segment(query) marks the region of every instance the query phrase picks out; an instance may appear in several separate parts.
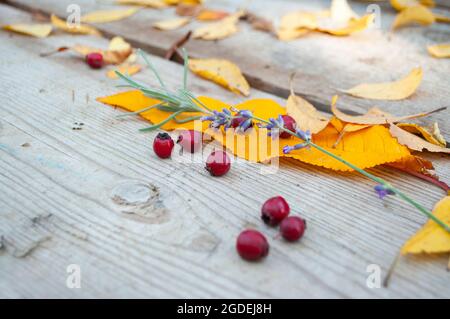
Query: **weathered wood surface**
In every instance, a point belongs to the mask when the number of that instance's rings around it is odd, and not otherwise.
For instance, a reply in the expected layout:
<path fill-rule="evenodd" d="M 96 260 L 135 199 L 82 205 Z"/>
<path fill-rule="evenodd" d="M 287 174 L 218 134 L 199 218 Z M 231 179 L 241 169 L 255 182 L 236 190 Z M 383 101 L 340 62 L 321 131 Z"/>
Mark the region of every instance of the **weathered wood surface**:
<path fill-rule="evenodd" d="M 242 68 L 253 87 L 282 96 L 286 97 L 289 91 L 288 79 L 291 72 L 297 72 L 294 87 L 297 93 L 305 97 L 322 110 L 329 111 L 330 98 L 335 94 L 340 94 L 339 90 L 350 88 L 362 82 L 384 82 L 402 77 L 415 67 L 422 66 L 424 73 L 424 80 L 416 94 L 410 99 L 396 102 L 364 100 L 343 95 L 338 103 L 341 108 L 362 113 L 375 105 L 395 114 L 401 115 L 445 106 L 449 106 L 450 86 L 450 62 L 432 58 L 427 54 L 426 45 L 442 42 L 447 42 L 450 38 L 450 24 L 435 24 L 429 27 L 410 27 L 399 30 L 393 33 L 389 31 L 396 13 L 388 3 L 381 3 L 381 30 L 371 30 L 348 37 L 337 37 L 316 33 L 291 42 L 275 41 L 272 35 L 254 30 L 245 23 L 240 23 L 238 33 L 226 39 L 217 42 L 191 39 L 186 46 L 190 54 L 196 57 L 223 57 L 235 62 Z M 175 16 L 174 9 L 155 10 L 145 9 L 123 21 L 96 25 L 108 36 L 117 34 L 127 37 L 134 45 L 161 56 L 172 44 L 190 29 L 196 28 L 201 23 L 194 22 L 178 30 L 162 32 L 152 28 L 152 23 Z M 247 4 L 249 10 L 273 21 L 277 25 L 284 14 L 296 10 L 318 10 L 328 8 L 331 1 L 326 0 L 314 1 L 279 1 L 263 0 L 243 2 L 238 0 L 214 0 L 206 3 L 209 7 L 233 11 Z M 67 16 L 67 5 L 74 2 L 71 0 L 54 1 L 50 0 L 39 1 L 39 5 L 33 0 L 9 0 L 14 4 L 57 14 L 63 17 Z M 97 9 L 118 8 L 110 2 L 101 2 L 93 0 L 77 0 L 83 14 Z M 368 3 L 351 2 L 358 14 L 365 14 Z M 443 122 L 440 127 L 445 134 L 450 134 L 450 122 Z M 431 120 L 450 116 L 450 109 L 442 113 L 432 116 Z M 437 8 L 442 13 L 450 16 L 450 11 Z"/>
<path fill-rule="evenodd" d="M 0 32 L 1 50 L 0 98 L 0 297 L 22 297 L 290 297 L 294 298 L 311 297 L 415 297 L 436 298 L 450 296 L 450 278 L 446 269 L 447 257 L 410 257 L 401 259 L 388 288 L 371 289 L 366 286 L 368 264 L 379 264 L 384 275 L 404 241 L 419 229 L 426 219 L 406 204 L 393 197 L 381 202 L 372 192 L 373 184 L 357 174 L 340 174 L 292 161 L 282 161 L 280 171 L 274 175 L 260 175 L 261 165 L 239 161 L 227 176 L 216 179 L 208 177 L 202 165 L 159 160 L 152 153 L 150 146 L 155 133 L 141 134 L 136 131 L 147 124 L 137 119 L 117 120 L 113 117 L 122 112 L 95 102 L 94 98 L 117 92 L 116 82 L 106 78 L 104 71 L 92 71 L 81 61 L 67 53 L 41 59 L 38 54 L 74 42 L 101 46 L 108 42 L 100 38 L 60 35 L 37 39 Z M 290 245 L 276 238 L 276 230 L 263 226 L 259 219 L 259 210 L 264 199 L 279 193 L 287 198 L 294 210 L 308 219 L 308 231 L 301 243 Z M 271 254 L 263 263 L 243 262 L 235 253 L 234 242 L 239 231 L 250 226 L 262 230 L 270 238 Z M 427 207 L 431 207 L 444 195 L 440 189 L 389 169 L 381 168 L 372 171 L 411 194 Z M 211 83 L 192 77 L 191 86 L 194 93 L 210 95 L 234 103 L 241 99 Z M 153 57 L 154 64 L 164 71 L 164 78 L 172 88 L 180 83 L 181 69 L 179 65 Z M 66 288 L 66 266 L 77 263 L 82 269 L 82 289 Z M 5 23 L 30 21 L 28 14 L 6 6 L 0 6 L 0 20 Z M 448 158 L 428 155 L 436 164 L 438 174 L 446 181 L 450 178 Z M 135 78 L 156 85 L 149 71 L 145 70 Z M 266 93 L 253 89 L 252 97 L 269 97 Z M 75 122 L 84 124 L 82 130 L 72 130 Z"/>

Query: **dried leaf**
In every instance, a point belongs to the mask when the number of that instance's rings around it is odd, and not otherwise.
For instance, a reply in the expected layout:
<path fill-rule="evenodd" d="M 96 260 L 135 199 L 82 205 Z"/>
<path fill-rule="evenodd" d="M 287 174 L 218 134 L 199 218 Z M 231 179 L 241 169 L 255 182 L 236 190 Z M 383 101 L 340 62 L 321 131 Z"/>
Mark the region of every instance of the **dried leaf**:
<path fill-rule="evenodd" d="M 153 23 L 153 27 L 157 29 L 166 31 L 170 30 L 174 30 L 179 28 L 189 23 L 191 18 L 181 17 L 180 18 L 176 18 L 167 20 L 160 21 Z"/>
<path fill-rule="evenodd" d="M 422 5 L 416 5 L 418 6 L 408 7 L 397 14 L 397 15 L 393 23 L 393 30 L 407 25 L 415 24 L 419 24 L 425 26 L 429 25 L 435 22 L 435 17 L 431 10 L 426 7 Z"/>
<path fill-rule="evenodd" d="M 12 25 L 7 25 L 3 26 L 3 29 L 9 31 L 41 38 L 47 37 L 51 32 L 53 28 L 51 24 L 10 24 Z"/>
<path fill-rule="evenodd" d="M 358 19 L 359 17 L 352 9 L 348 3 L 347 0 L 333 0 L 330 9 L 331 19 L 335 21 L 336 22 L 347 23 L 352 19 Z"/>
<path fill-rule="evenodd" d="M 445 182 L 439 180 L 439 177 L 434 173 L 434 169 L 433 164 L 429 161 L 420 157 L 413 155 L 404 158 L 397 162 L 385 164 L 387 166 L 407 173 L 411 175 L 419 178 L 442 188 L 447 194 L 450 188 Z"/>
<path fill-rule="evenodd" d="M 402 254 L 418 254 L 425 253 L 429 254 L 440 253 L 446 253 L 450 252 L 450 233 L 430 219 L 413 237 L 408 240 L 402 248 Z M 441 220 L 448 225 L 450 224 L 450 196 L 446 196 L 436 204 L 433 210 L 433 215 Z"/>
<path fill-rule="evenodd" d="M 265 18 L 257 15 L 250 12 L 246 12 L 245 17 L 245 21 L 248 21 L 255 30 L 263 31 L 266 32 L 270 33 L 274 33 L 274 27 L 272 22 Z"/>
<path fill-rule="evenodd" d="M 200 11 L 201 10 L 201 6 L 197 5 L 183 4 L 179 4 L 176 8 L 176 14 L 180 16 L 193 17 L 197 15 Z"/>
<path fill-rule="evenodd" d="M 331 107 L 332 113 L 339 119 L 343 121 L 348 123 L 361 124 L 367 124 L 371 125 L 382 124 L 394 123 L 406 120 L 423 117 L 438 111 L 443 109 L 439 109 L 428 112 L 398 117 L 382 111 L 375 107 L 370 109 L 366 114 L 353 116 L 345 113 L 339 110 L 336 105 L 337 103 L 338 96 L 334 96 L 332 100 Z"/>
<path fill-rule="evenodd" d="M 238 66 L 228 60 L 220 59 L 191 59 L 189 62 L 189 69 L 196 74 L 219 84 L 238 94 L 242 94 L 246 96 L 250 95 L 250 88 L 248 83 L 242 74 Z"/>
<path fill-rule="evenodd" d="M 117 5 L 118 4 L 127 5 L 133 5 L 142 6 L 146 7 L 157 8 L 157 9 L 167 7 L 167 5 L 164 0 L 116 0 Z"/>
<path fill-rule="evenodd" d="M 446 146 L 446 142 L 440 134 L 439 129 L 438 132 L 439 136 L 435 136 L 433 131 L 429 129 L 413 123 L 398 123 L 397 126 L 404 130 L 416 135 L 420 135 L 426 140 L 431 143 L 439 146 L 444 147 Z"/>
<path fill-rule="evenodd" d="M 428 51 L 433 57 L 440 58 L 450 58 L 450 43 L 448 44 L 440 44 L 429 46 L 427 47 Z"/>
<path fill-rule="evenodd" d="M 435 152 L 450 153 L 450 149 L 439 146 L 426 141 L 419 137 L 407 131 L 400 128 L 394 124 L 390 124 L 389 130 L 392 136 L 396 138 L 400 144 L 407 146 L 409 149 L 418 151 L 422 152 L 422 151 L 426 150 L 430 152 Z"/>
<path fill-rule="evenodd" d="M 436 22 L 445 23 L 450 23 L 450 17 L 444 16 L 445 15 L 434 14 Z"/>
<path fill-rule="evenodd" d="M 329 118 L 326 117 L 316 110 L 314 106 L 304 99 L 299 96 L 296 96 L 291 88 L 291 93 L 287 101 L 286 110 L 287 114 L 294 118 L 299 128 L 304 131 L 309 130 L 313 134 L 318 133 L 326 127 L 329 122 Z"/>
<path fill-rule="evenodd" d="M 81 22 L 88 23 L 106 23 L 121 20 L 126 18 L 136 13 L 141 8 L 129 8 L 127 9 L 102 10 L 101 10 L 88 13 L 82 16 L 81 17 Z"/>
<path fill-rule="evenodd" d="M 218 22 L 215 22 L 202 27 L 196 29 L 193 33 L 193 38 L 199 38 L 205 40 L 217 40 L 225 38 L 237 32 L 238 30 L 237 25 L 238 19 L 242 16 L 243 12 L 239 12 L 225 18 Z"/>
<path fill-rule="evenodd" d="M 283 41 L 287 41 L 295 39 L 305 35 L 311 32 L 311 30 L 306 28 L 303 28 L 299 29 L 280 29 L 277 31 L 277 35 L 279 39 Z"/>
<path fill-rule="evenodd" d="M 169 5 L 189 4 L 194 5 L 195 5 L 203 3 L 203 0 L 164 0 L 165 3 Z"/>
<path fill-rule="evenodd" d="M 51 21 L 54 27 L 55 27 L 65 32 L 76 34 L 87 34 L 92 35 L 101 36 L 101 33 L 96 29 L 88 25 L 82 24 L 78 25 L 74 25 L 72 26 L 68 24 L 63 20 L 52 14 L 51 17 Z"/>
<path fill-rule="evenodd" d="M 375 16 L 374 14 L 369 14 L 359 18 L 351 19 L 345 27 L 334 28 L 319 26 L 317 30 L 331 34 L 337 36 L 347 36 L 357 32 L 360 32 L 365 30 L 373 23 Z"/>
<path fill-rule="evenodd" d="M 126 64 L 119 65 L 116 69 L 110 70 L 107 72 L 107 76 L 112 79 L 117 79 L 118 77 L 116 73 L 115 72 L 116 70 L 123 74 L 131 76 L 141 71 L 142 70 L 142 66 L 138 64 L 132 64 L 124 63 Z"/>
<path fill-rule="evenodd" d="M 280 23 L 279 32 L 286 32 L 287 30 L 306 29 L 313 30 L 318 27 L 318 15 L 317 13 L 301 11 L 295 11 L 297 12 L 292 12 L 282 17 Z"/>
<path fill-rule="evenodd" d="M 216 10 L 204 9 L 197 15 L 196 19 L 200 21 L 216 21 L 221 20 L 226 17 L 230 15 L 228 12 L 224 11 Z"/>
<path fill-rule="evenodd" d="M 416 6 L 420 4 L 427 7 L 434 7 L 435 5 L 434 1 L 432 0 L 391 0 L 390 2 L 391 4 L 396 10 L 401 11 L 409 7 L 411 7 Z"/>
<path fill-rule="evenodd" d="M 368 84 L 361 84 L 343 92 L 354 96 L 367 99 L 386 100 L 399 100 L 406 99 L 414 93 L 422 81 L 423 74 L 422 69 L 420 67 L 413 69 L 405 78 L 392 82 Z"/>

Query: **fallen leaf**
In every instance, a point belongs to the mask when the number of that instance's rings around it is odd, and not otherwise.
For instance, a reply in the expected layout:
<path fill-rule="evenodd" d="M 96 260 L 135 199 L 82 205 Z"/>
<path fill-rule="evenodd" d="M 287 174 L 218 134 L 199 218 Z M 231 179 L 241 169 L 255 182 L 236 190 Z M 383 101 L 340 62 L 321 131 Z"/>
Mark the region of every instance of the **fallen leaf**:
<path fill-rule="evenodd" d="M 422 5 L 417 5 L 415 6 L 406 8 L 399 13 L 397 15 L 393 23 L 392 29 L 396 29 L 408 25 L 415 24 L 419 24 L 425 26 L 429 25 L 435 22 L 435 17 L 431 10 L 426 7 Z"/>
<path fill-rule="evenodd" d="M 176 8 L 176 13 L 178 16 L 182 16 L 193 17 L 197 15 L 200 11 L 201 10 L 201 6 L 197 5 L 185 4 L 178 4 Z"/>
<path fill-rule="evenodd" d="M 238 94 L 242 94 L 246 96 L 250 95 L 250 87 L 244 76 L 242 74 L 238 66 L 228 60 L 220 59 L 191 59 L 189 62 L 189 69 L 196 74 L 202 77 L 210 80 Z"/>
<path fill-rule="evenodd" d="M 439 177 L 434 173 L 434 169 L 433 164 L 429 161 L 418 156 L 412 155 L 408 156 L 399 161 L 385 164 L 387 166 L 396 169 L 414 176 L 433 184 L 441 188 L 447 193 L 450 189 L 450 187 L 444 182 L 439 180 Z"/>
<path fill-rule="evenodd" d="M 292 12 L 282 17 L 280 22 L 279 31 L 286 32 L 287 30 L 306 29 L 313 30 L 318 27 L 318 15 L 317 13 L 301 11 L 295 11 L 297 12 Z"/>
<path fill-rule="evenodd" d="M 446 44 L 442 44 L 432 45 L 427 47 L 428 52 L 434 57 L 439 58 L 450 58 L 450 43 Z"/>
<path fill-rule="evenodd" d="M 225 38 L 237 32 L 238 31 L 237 24 L 240 18 L 243 14 L 243 12 L 239 12 L 225 18 L 220 21 L 208 24 L 208 25 L 198 28 L 193 32 L 193 38 L 199 38 L 205 40 L 217 40 Z"/>
<path fill-rule="evenodd" d="M 316 110 L 314 106 L 304 99 L 297 95 L 296 96 L 291 87 L 291 93 L 287 101 L 286 108 L 287 114 L 294 118 L 299 128 L 304 131 L 309 130 L 313 134 L 317 133 L 324 129 L 329 123 L 329 119 Z"/>
<path fill-rule="evenodd" d="M 130 64 L 124 63 L 126 64 L 119 65 L 116 69 L 110 70 L 106 73 L 109 78 L 116 79 L 118 78 L 117 73 L 116 75 L 115 71 L 118 71 L 123 74 L 131 76 L 141 71 L 142 70 L 142 66 L 138 64 Z"/>
<path fill-rule="evenodd" d="M 291 40 L 296 39 L 307 34 L 311 32 L 311 30 L 306 28 L 301 28 L 299 29 L 280 29 L 277 31 L 277 35 L 279 39 L 283 41 L 287 41 Z"/>
<path fill-rule="evenodd" d="M 200 21 L 217 21 L 222 19 L 230 15 L 228 12 L 224 11 L 216 10 L 204 9 L 200 11 L 201 12 L 197 15 L 196 19 Z"/>
<path fill-rule="evenodd" d="M 420 135 L 426 140 L 431 143 L 439 146 L 444 147 L 446 146 L 446 142 L 440 134 L 439 129 L 438 132 L 439 136 L 435 136 L 435 132 L 427 128 L 414 123 L 398 123 L 397 126 L 404 130 L 416 135 Z"/>
<path fill-rule="evenodd" d="M 390 124 L 389 130 L 392 136 L 396 138 L 400 144 L 407 146 L 409 149 L 418 151 L 422 152 L 422 151 L 426 150 L 430 152 L 435 152 L 450 153 L 450 149 L 436 145 L 426 141 L 419 137 L 407 131 L 400 128 L 394 124 Z"/>
<path fill-rule="evenodd" d="M 257 30 L 270 33 L 274 33 L 274 27 L 272 22 L 265 18 L 254 14 L 250 12 L 246 12 L 245 17 L 245 21 L 249 22 L 254 29 Z"/>
<path fill-rule="evenodd" d="M 338 96 L 334 96 L 332 99 L 331 108 L 333 114 L 339 119 L 347 123 L 362 124 L 377 125 L 393 123 L 423 117 L 436 112 L 444 109 L 442 108 L 428 112 L 414 114 L 412 115 L 402 116 L 398 117 L 382 111 L 375 107 L 370 109 L 366 114 L 362 115 L 350 115 L 343 112 L 338 109 L 336 105 L 337 104 Z"/>
<path fill-rule="evenodd" d="M 66 21 L 65 21 L 57 17 L 56 15 L 52 14 L 51 17 L 51 21 L 54 27 L 55 27 L 65 32 L 76 34 L 87 34 L 92 35 L 101 36 L 101 33 L 96 29 L 88 25 L 83 24 L 70 26 Z"/>
<path fill-rule="evenodd" d="M 8 25 L 4 25 L 3 28 L 5 30 L 36 37 L 41 38 L 47 37 L 51 32 L 53 28 L 51 24 L 12 24 Z"/>
<path fill-rule="evenodd" d="M 101 10 L 88 13 L 82 16 L 81 17 L 81 22 L 86 23 L 104 23 L 121 20 L 126 18 L 136 13 L 141 8 L 129 8 L 127 9 L 102 10 Z"/>
<path fill-rule="evenodd" d="M 422 81 L 423 74 L 422 69 L 419 67 L 414 69 L 405 77 L 399 80 L 393 82 L 368 84 L 364 83 L 345 91 L 344 92 L 353 96 L 367 99 L 384 100 L 399 100 L 406 99 L 414 93 Z"/>
<path fill-rule="evenodd" d="M 357 32 L 360 32 L 365 30 L 373 23 L 375 16 L 374 14 L 369 14 L 359 18 L 351 19 L 345 27 L 334 28 L 319 26 L 317 30 L 337 36 L 347 36 Z"/>
<path fill-rule="evenodd" d="M 169 5 L 189 4 L 194 5 L 203 3 L 203 0 L 164 0 L 165 3 Z"/>
<path fill-rule="evenodd" d="M 127 42 L 121 37 L 119 36 L 114 36 L 110 41 L 108 46 L 108 50 L 113 51 L 126 52 L 130 52 L 132 49 L 131 45 Z"/>
<path fill-rule="evenodd" d="M 167 7 L 167 5 L 164 0 L 116 0 L 117 5 L 118 4 L 125 5 L 133 5 L 142 6 L 146 7 L 157 8 L 157 9 Z"/>
<path fill-rule="evenodd" d="M 170 30 L 174 30 L 179 28 L 189 23 L 191 18 L 181 17 L 180 18 L 176 18 L 167 20 L 160 21 L 153 23 L 153 27 L 157 29 L 166 31 Z"/>
<path fill-rule="evenodd" d="M 450 233 L 430 219 L 416 234 L 405 243 L 401 250 L 402 254 L 418 254 L 425 253 L 429 254 L 440 253 L 446 253 L 450 252 Z M 432 214 L 448 225 L 450 224 L 450 196 L 446 196 L 435 205 Z"/>
<path fill-rule="evenodd" d="M 396 10 L 401 11 L 409 7 L 411 7 L 419 5 L 423 5 L 427 7 L 434 7 L 435 5 L 434 1 L 432 0 L 391 0 L 390 2 L 391 4 Z"/>
<path fill-rule="evenodd" d="M 347 0 L 333 0 L 330 9 L 330 16 L 332 20 L 338 23 L 347 23 L 352 19 L 358 19 L 359 17 L 352 9 L 348 3 Z"/>
<path fill-rule="evenodd" d="M 444 16 L 445 15 L 434 14 L 436 22 L 445 23 L 450 23 L 450 17 Z"/>
<path fill-rule="evenodd" d="M 431 131 L 434 138 L 439 141 L 439 142 L 442 146 L 446 146 L 447 145 L 447 141 L 446 140 L 441 133 L 437 122 L 434 122 L 431 129 L 428 130 Z"/>

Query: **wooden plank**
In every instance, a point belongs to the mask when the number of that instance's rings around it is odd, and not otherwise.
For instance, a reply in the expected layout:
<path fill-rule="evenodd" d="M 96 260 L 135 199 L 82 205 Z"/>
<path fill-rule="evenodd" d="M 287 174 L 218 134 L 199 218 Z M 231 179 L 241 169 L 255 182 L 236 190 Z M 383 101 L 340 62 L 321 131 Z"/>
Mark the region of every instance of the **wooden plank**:
<path fill-rule="evenodd" d="M 214 179 L 207 175 L 202 165 L 158 160 L 151 152 L 150 145 L 155 133 L 139 134 L 136 130 L 146 125 L 140 120 L 117 121 L 113 117 L 121 112 L 95 102 L 93 98 L 116 92 L 115 82 L 105 78 L 104 71 L 90 71 L 83 62 L 67 54 L 41 59 L 39 53 L 76 42 L 99 46 L 107 43 L 99 38 L 58 35 L 43 40 L 0 32 L 2 59 L 0 103 L 0 235 L 2 248 L 0 258 L 0 297 L 7 297 L 274 297 L 411 297 L 444 298 L 449 295 L 450 283 L 444 256 L 433 258 L 401 258 L 389 288 L 369 289 L 366 284 L 368 264 L 379 264 L 384 275 L 402 243 L 425 222 L 425 218 L 394 197 L 381 203 L 372 192 L 373 184 L 356 174 L 336 173 L 292 161 L 283 161 L 279 172 L 274 175 L 260 175 L 261 165 L 241 161 L 234 163 L 232 171 L 226 177 Z M 289 245 L 276 237 L 278 230 L 262 226 L 258 212 L 263 200 L 278 193 L 286 197 L 295 212 L 308 219 L 308 231 L 301 243 Z M 256 227 L 268 235 L 271 245 L 271 254 L 264 262 L 255 264 L 241 261 L 234 249 L 234 239 L 244 227 Z M 417 180 L 387 169 L 374 169 L 373 173 L 392 181 L 429 208 L 443 196 L 442 191 Z M 238 98 L 208 82 L 193 77 L 191 87 L 196 94 L 208 94 L 236 104 Z M 181 69 L 179 65 L 153 57 L 154 64 L 164 72 L 164 78 L 170 87 L 178 86 Z M 82 289 L 67 289 L 66 283 L 68 264 L 79 264 L 82 271 Z M 0 20 L 30 21 L 30 16 L 11 8 L 0 5 Z M 446 158 L 431 156 L 444 180 L 450 177 Z M 133 197 L 122 187 L 142 195 L 134 204 L 125 205 L 114 196 Z M 149 71 L 145 70 L 136 79 L 156 84 Z M 75 122 L 84 122 L 83 130 L 71 130 Z M 254 90 L 253 96 L 268 97 L 265 93 Z"/>
<path fill-rule="evenodd" d="M 450 62 L 430 57 L 426 51 L 426 45 L 447 41 L 450 33 L 450 24 L 435 24 L 429 28 L 419 27 L 405 28 L 394 33 L 388 32 L 396 13 L 387 3 L 381 5 L 381 18 L 382 30 L 372 30 L 344 38 L 315 33 L 298 40 L 289 42 L 278 41 L 268 34 L 253 30 L 246 24 L 240 23 L 240 31 L 231 37 L 217 42 L 198 40 L 191 40 L 186 46 L 190 54 L 196 57 L 220 57 L 229 59 L 239 64 L 253 87 L 284 97 L 288 94 L 288 78 L 293 71 L 297 72 L 294 87 L 297 93 L 307 98 L 321 110 L 328 111 L 331 98 L 334 94 L 339 94 L 339 89 L 347 89 L 363 82 L 383 82 L 400 78 L 409 72 L 414 67 L 421 66 L 424 70 L 424 80 L 416 94 L 407 100 L 399 101 L 373 101 L 344 96 L 340 100 L 340 108 L 361 113 L 375 105 L 395 114 L 402 115 L 448 106 Z M 146 9 L 125 20 L 97 26 L 108 35 L 119 34 L 133 42 L 135 46 L 144 48 L 157 55 L 162 55 L 176 39 L 180 38 L 187 30 L 196 28 L 200 23 L 195 22 L 179 30 L 164 32 L 151 28 L 153 22 L 175 16 L 173 9 L 156 10 Z M 329 5 L 329 1 L 279 1 L 262 0 L 250 2 L 249 10 L 278 23 L 281 16 L 294 10 L 317 10 L 325 8 Z M 68 0 L 63 1 L 43 0 L 37 5 L 33 0 L 11 0 L 10 2 L 23 7 L 43 10 L 48 13 L 53 12 L 61 16 L 66 16 L 66 6 L 72 2 Z M 445 136 L 450 137 L 450 109 L 418 122 L 427 123 L 438 121 Z M 78 1 L 83 13 L 99 9 L 118 7 L 89 0 Z M 209 4 L 212 7 L 232 11 L 241 7 L 243 2 L 235 0 L 222 0 Z M 366 12 L 367 4 L 361 3 L 351 3 L 359 14 Z"/>

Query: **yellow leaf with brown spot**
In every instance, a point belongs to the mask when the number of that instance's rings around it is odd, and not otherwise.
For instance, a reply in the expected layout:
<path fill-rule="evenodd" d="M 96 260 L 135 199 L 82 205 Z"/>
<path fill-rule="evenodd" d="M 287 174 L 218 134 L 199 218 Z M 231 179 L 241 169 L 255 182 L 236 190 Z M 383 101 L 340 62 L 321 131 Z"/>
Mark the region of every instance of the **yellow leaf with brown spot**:
<path fill-rule="evenodd" d="M 136 13 L 140 8 L 136 8 L 120 9 L 108 10 L 104 10 L 94 11 L 81 16 L 81 22 L 86 23 L 106 23 L 121 20 L 126 18 Z"/>
<path fill-rule="evenodd" d="M 57 17 L 56 15 L 52 14 L 51 17 L 51 21 L 54 27 L 55 27 L 65 32 L 75 34 L 85 34 L 92 35 L 101 36 L 101 33 L 96 29 L 90 26 L 85 24 L 75 25 L 70 25 L 65 21 Z"/>
<path fill-rule="evenodd" d="M 407 146 L 409 149 L 421 152 L 425 150 L 432 152 L 450 153 L 450 149 L 436 145 L 426 141 L 423 139 L 405 130 L 400 128 L 396 124 L 391 124 L 389 130 L 392 136 L 396 138 L 400 144 Z"/>
<path fill-rule="evenodd" d="M 157 8 L 157 9 L 167 7 L 167 5 L 164 0 L 116 0 L 117 5 L 118 4 L 125 5 L 133 5 L 142 6 L 146 7 Z"/>
<path fill-rule="evenodd" d="M 446 253 L 450 252 L 450 233 L 430 219 L 416 234 L 405 243 L 401 250 L 402 254 L 420 254 L 424 253 L 429 254 L 442 253 Z M 432 214 L 448 225 L 450 225 L 450 196 L 446 196 L 435 205 Z"/>
<path fill-rule="evenodd" d="M 179 17 L 181 18 L 177 18 L 166 20 L 158 21 L 154 23 L 153 22 L 153 27 L 157 29 L 166 31 L 173 30 L 177 29 L 189 23 L 191 19 L 184 17 Z"/>
<path fill-rule="evenodd" d="M 41 38 L 47 37 L 51 32 L 53 28 L 51 24 L 12 24 L 8 25 L 4 25 L 3 28 L 5 30 L 36 37 Z"/>
<path fill-rule="evenodd" d="M 408 7 L 397 14 L 392 27 L 394 29 L 413 24 L 419 24 L 425 26 L 427 26 L 435 22 L 435 17 L 431 10 L 426 7 L 422 5 L 416 5 L 418 6 Z"/>
<path fill-rule="evenodd" d="M 246 96 L 250 95 L 250 87 L 244 76 L 242 74 L 238 66 L 228 60 L 220 59 L 191 59 L 189 62 L 189 69 L 196 74 L 202 77 L 210 80 L 238 94 L 242 94 Z"/>
<path fill-rule="evenodd" d="M 439 58 L 450 58 L 450 43 L 446 44 L 442 44 L 432 45 L 427 47 L 428 52 L 434 57 Z"/>
<path fill-rule="evenodd" d="M 301 97 L 296 95 L 291 88 L 291 93 L 287 101 L 286 107 L 286 111 L 288 115 L 295 119 L 297 125 L 300 129 L 304 131 L 309 130 L 312 134 L 316 134 L 325 128 L 329 122 L 329 118 L 323 115 L 310 103 Z"/>
<path fill-rule="evenodd" d="M 436 137 L 435 133 L 437 133 L 427 128 L 414 123 L 398 123 L 397 126 L 404 130 L 408 131 L 410 133 L 417 135 L 421 135 L 424 139 L 433 144 L 444 147 L 446 146 L 446 141 L 441 139 L 444 138 L 440 135 L 439 128 L 438 130 L 438 134 Z"/>
<path fill-rule="evenodd" d="M 436 22 L 443 23 L 450 23 L 450 17 L 442 15 L 436 14 L 434 14 Z"/>
<path fill-rule="evenodd" d="M 216 40 L 223 39 L 232 35 L 238 31 L 237 24 L 239 19 L 243 14 L 242 10 L 239 12 L 222 19 L 221 21 L 211 23 L 207 25 L 197 28 L 193 33 L 193 38 L 197 38 L 205 40 Z"/>
<path fill-rule="evenodd" d="M 204 9 L 200 11 L 201 12 L 197 15 L 196 19 L 200 21 L 217 21 L 222 19 L 230 15 L 228 12 L 224 11 L 216 10 Z"/>
<path fill-rule="evenodd" d="M 428 7 L 434 7 L 435 5 L 434 1 L 432 0 L 391 0 L 390 2 L 391 4 L 396 10 L 401 11 L 409 7 L 417 6 L 418 5 L 422 5 Z"/>
<path fill-rule="evenodd" d="M 414 69 L 405 77 L 399 80 L 393 82 L 379 83 L 361 84 L 343 92 L 353 96 L 367 99 L 384 100 L 400 100 L 408 98 L 414 93 L 421 83 L 423 75 L 422 69 L 419 67 Z"/>
<path fill-rule="evenodd" d="M 115 71 L 118 71 L 123 74 L 131 76 L 141 71 L 142 70 L 142 66 L 138 64 L 129 64 L 125 63 L 125 64 L 120 65 L 115 69 L 109 70 L 107 73 L 108 78 L 117 79 L 118 77 Z"/>

